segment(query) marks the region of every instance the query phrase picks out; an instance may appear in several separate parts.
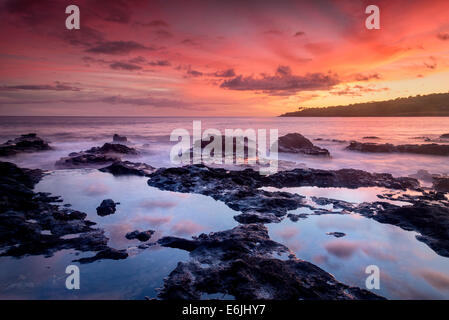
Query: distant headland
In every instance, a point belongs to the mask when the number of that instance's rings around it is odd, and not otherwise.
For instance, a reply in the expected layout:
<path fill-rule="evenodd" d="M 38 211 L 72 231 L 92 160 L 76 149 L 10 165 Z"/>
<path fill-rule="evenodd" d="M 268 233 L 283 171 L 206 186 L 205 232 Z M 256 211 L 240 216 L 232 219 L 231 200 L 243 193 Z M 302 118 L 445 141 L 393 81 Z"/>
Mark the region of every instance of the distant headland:
<path fill-rule="evenodd" d="M 360 103 L 343 106 L 344 105 L 319 108 L 301 108 L 297 111 L 286 113 L 279 116 L 282 117 L 427 117 L 436 116 L 438 117 L 449 116 L 449 93 L 443 93 L 423 95 L 418 95 L 413 97 L 403 98 L 398 98 L 390 100 L 369 102 L 365 103 Z"/>

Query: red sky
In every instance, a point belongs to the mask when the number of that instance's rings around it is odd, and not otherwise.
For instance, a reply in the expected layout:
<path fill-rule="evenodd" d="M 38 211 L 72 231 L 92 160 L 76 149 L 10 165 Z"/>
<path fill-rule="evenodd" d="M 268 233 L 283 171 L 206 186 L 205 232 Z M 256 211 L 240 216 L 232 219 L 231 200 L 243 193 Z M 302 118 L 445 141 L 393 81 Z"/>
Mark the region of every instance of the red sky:
<path fill-rule="evenodd" d="M 449 1 L 396 1 L 357 1 L 353 0 L 321 1 L 258 1 L 208 0 L 201 1 L 103 0 L 0 0 L 0 115 L 100 115 L 123 116 L 145 115 L 154 116 L 270 116 L 296 110 L 299 106 L 320 107 L 438 92 L 447 92 L 449 88 Z M 65 7 L 71 4 L 79 5 L 81 15 L 81 30 L 65 29 Z M 365 25 L 365 9 L 370 3 L 380 7 L 381 30 L 366 30 Z"/>

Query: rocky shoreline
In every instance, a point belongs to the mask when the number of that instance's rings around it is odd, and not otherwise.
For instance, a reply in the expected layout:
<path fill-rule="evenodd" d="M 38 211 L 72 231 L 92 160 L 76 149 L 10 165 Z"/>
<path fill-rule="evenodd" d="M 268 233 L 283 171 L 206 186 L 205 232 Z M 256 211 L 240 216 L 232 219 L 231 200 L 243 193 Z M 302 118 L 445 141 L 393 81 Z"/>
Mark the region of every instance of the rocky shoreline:
<path fill-rule="evenodd" d="M 231 295 L 238 299 L 273 299 L 277 300 L 296 299 L 384 299 L 372 292 L 340 283 L 330 274 L 309 262 L 299 259 L 285 246 L 270 239 L 265 224 L 279 222 L 286 218 L 296 222 L 311 215 L 356 213 L 379 222 L 397 226 L 405 230 L 418 232 L 417 238 L 441 256 L 449 257 L 449 201 L 445 194 L 448 190 L 448 177 L 428 175 L 433 179 L 433 188 L 422 188 L 414 177 L 395 177 L 386 173 L 374 173 L 352 169 L 330 170 L 299 168 L 266 176 L 252 169 L 236 171 L 199 165 L 157 169 L 147 164 L 122 160 L 122 156 L 134 156 L 139 154 L 138 150 L 123 144 L 128 142 L 125 136 L 115 135 L 112 143 L 71 154 L 57 162 L 57 168 L 94 168 L 114 176 L 133 175 L 147 177 L 149 186 L 168 191 L 201 194 L 222 202 L 237 213 L 233 218 L 240 224 L 232 229 L 198 236 L 191 239 L 166 236 L 149 243 L 156 230 L 131 231 L 122 236 L 127 239 L 143 242 L 137 246 L 141 251 L 156 245 L 189 251 L 189 260 L 178 264 L 165 280 L 159 295 L 160 299 L 199 299 L 205 294 L 221 293 Z M 83 264 L 105 259 L 123 260 L 128 258 L 127 249 L 110 248 L 104 231 L 86 218 L 88 214 L 57 204 L 62 201 L 59 197 L 33 191 L 34 187 L 46 173 L 38 169 L 34 170 L 20 168 L 10 162 L 0 162 L 0 256 L 24 257 L 30 255 L 42 255 L 49 257 L 59 250 L 70 249 L 93 254 L 74 261 Z M 281 190 L 269 191 L 265 188 L 305 187 L 342 188 L 379 187 L 388 189 L 393 192 L 378 195 L 379 201 L 356 204 L 322 197 L 311 197 L 311 202 L 302 195 Z M 301 134 L 281 136 L 280 151 L 330 157 L 329 151 L 314 145 Z M 24 135 L 5 145 L 7 151 L 14 145 L 14 152 L 33 152 L 42 150 L 34 147 L 23 150 L 22 140 L 39 146 L 44 141 L 35 135 Z M 101 217 L 116 213 L 116 203 L 111 199 L 105 199 L 96 210 Z M 326 234 L 335 238 L 345 237 L 345 233 L 334 231 Z M 306 207 L 310 213 L 295 214 L 290 211 Z M 372 147 L 373 143 L 362 143 L 356 148 Z M 394 204 L 400 200 L 404 205 Z M 50 146 L 44 143 L 43 150 Z"/>

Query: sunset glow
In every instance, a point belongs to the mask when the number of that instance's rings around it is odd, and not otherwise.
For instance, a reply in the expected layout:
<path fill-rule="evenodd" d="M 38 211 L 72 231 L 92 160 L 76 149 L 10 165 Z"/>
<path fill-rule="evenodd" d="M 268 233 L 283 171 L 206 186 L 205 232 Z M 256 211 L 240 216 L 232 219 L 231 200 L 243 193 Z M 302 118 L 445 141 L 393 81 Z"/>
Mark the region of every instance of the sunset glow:
<path fill-rule="evenodd" d="M 146 0 L 118 1 L 89 0 L 67 1 L 10 1 L 0 1 L 0 41 L 0 115 L 99 115 L 122 116 L 145 115 L 154 116 L 273 116 L 302 107 L 320 107 L 394 98 L 430 93 L 446 92 L 449 75 L 449 4 L 447 0 L 434 1 L 373 1 L 380 8 L 381 30 L 366 30 L 365 25 L 365 9 L 372 1 L 280 1 L 276 2 L 252 1 L 150 1 Z M 82 24 L 80 30 L 66 30 L 65 25 L 65 8 L 71 4 L 79 5 Z"/>

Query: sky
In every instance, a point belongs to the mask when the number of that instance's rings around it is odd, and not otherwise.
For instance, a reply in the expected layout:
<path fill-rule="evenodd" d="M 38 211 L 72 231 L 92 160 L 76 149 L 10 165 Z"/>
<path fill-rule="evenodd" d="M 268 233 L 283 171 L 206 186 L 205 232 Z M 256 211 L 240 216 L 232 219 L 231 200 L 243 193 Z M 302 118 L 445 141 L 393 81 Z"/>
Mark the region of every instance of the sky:
<path fill-rule="evenodd" d="M 302 1 L 226 0 L 182 1 L 166 0 L 0 0 L 0 115 L 151 116 L 274 116 L 303 107 L 323 107 L 449 91 L 449 0 L 369 0 Z M 367 30 L 365 8 L 372 3 L 380 8 L 380 30 Z M 65 28 L 66 7 L 73 4 L 80 8 L 80 30 Z"/>

